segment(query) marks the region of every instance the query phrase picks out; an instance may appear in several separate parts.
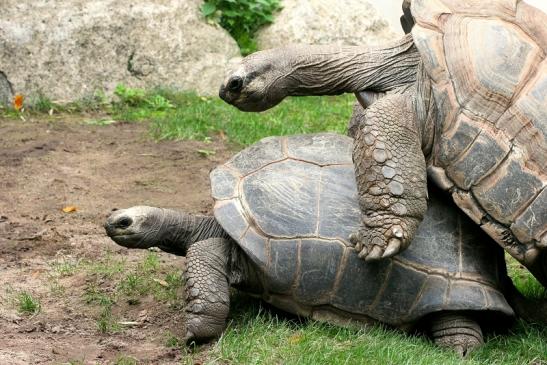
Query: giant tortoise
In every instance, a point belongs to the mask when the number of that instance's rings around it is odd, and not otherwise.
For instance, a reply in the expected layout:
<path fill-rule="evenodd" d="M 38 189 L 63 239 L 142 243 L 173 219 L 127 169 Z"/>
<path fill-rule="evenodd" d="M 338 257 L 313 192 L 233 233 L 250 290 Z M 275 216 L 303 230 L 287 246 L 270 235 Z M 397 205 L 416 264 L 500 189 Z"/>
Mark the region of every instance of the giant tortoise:
<path fill-rule="evenodd" d="M 360 228 L 350 238 L 363 259 L 376 260 L 396 255 L 408 246 L 426 211 L 426 175 L 433 184 L 448 192 L 459 208 L 547 286 L 547 73 L 547 14 L 521 0 L 412 0 L 410 10 L 415 24 L 410 34 L 383 47 L 292 46 L 258 52 L 243 59 L 221 86 L 220 97 L 244 111 L 259 111 L 272 107 L 289 95 L 318 95 L 368 91 L 389 93 L 367 108 L 357 129 L 353 153 L 362 219 Z"/>
<path fill-rule="evenodd" d="M 224 329 L 229 307 L 229 285 L 256 295 L 273 305 L 294 314 L 338 324 L 350 322 L 364 324 L 377 321 L 403 329 L 424 328 L 438 344 L 451 347 L 463 354 L 483 341 L 481 327 L 495 322 L 507 327 L 513 314 L 500 288 L 505 276 L 504 252 L 468 218 L 438 192 L 431 197 L 430 206 L 410 248 L 396 257 L 376 262 L 366 262 L 359 259 L 348 239 L 349 233 L 358 226 L 360 214 L 351 154 L 352 138 L 335 134 L 317 134 L 286 137 L 269 137 L 242 151 L 211 172 L 212 195 L 215 200 L 214 216 L 198 216 L 172 210 L 143 206 L 114 211 L 105 223 L 106 232 L 118 244 L 132 248 L 158 247 L 166 251 L 187 257 L 186 279 L 187 309 L 187 339 L 205 339 L 219 335 Z"/>

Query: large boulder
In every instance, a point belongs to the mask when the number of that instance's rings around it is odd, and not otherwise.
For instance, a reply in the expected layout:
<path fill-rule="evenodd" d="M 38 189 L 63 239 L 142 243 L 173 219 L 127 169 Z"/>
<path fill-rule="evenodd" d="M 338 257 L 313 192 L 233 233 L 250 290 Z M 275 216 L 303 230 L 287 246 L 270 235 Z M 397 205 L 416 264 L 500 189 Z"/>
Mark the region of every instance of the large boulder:
<path fill-rule="evenodd" d="M 257 37 L 257 44 L 260 49 L 274 48 L 292 43 L 317 44 L 364 45 L 376 45 L 395 38 L 400 35 L 392 28 L 387 21 L 370 2 L 359 0 L 282 0 L 283 9 L 275 15 L 273 23 L 259 31 Z M 400 0 L 397 9 L 397 14 L 402 13 Z"/>
<path fill-rule="evenodd" d="M 201 0 L 134 0 L 130 1 L 108 0 L 2 0 L 0 15 L 0 89 L 0 97 L 4 98 L 9 92 L 29 95 L 41 93 L 54 100 L 70 101 L 91 95 L 99 90 L 111 92 L 119 82 L 130 87 L 153 87 L 157 86 L 196 91 L 201 94 L 216 94 L 224 75 L 224 68 L 231 58 L 239 56 L 239 47 L 226 31 L 205 21 L 200 13 Z"/>

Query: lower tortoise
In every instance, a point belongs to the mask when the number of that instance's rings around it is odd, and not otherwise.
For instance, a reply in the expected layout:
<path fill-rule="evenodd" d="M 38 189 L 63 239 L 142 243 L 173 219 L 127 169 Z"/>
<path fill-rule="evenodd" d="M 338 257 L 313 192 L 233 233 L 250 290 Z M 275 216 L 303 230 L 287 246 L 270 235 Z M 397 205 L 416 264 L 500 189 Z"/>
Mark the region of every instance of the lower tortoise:
<path fill-rule="evenodd" d="M 468 218 L 441 194 L 432 194 L 428 211 L 409 249 L 396 257 L 376 262 L 365 262 L 359 258 L 347 237 L 361 223 L 351 154 L 352 138 L 333 134 L 317 134 L 286 137 L 269 137 L 242 151 L 211 172 L 212 194 L 215 200 L 214 217 L 193 215 L 173 210 L 142 206 L 114 211 L 105 223 L 106 232 L 118 244 L 131 248 L 147 248 L 155 246 L 165 251 L 187 257 L 186 280 L 186 336 L 188 340 L 204 340 L 222 334 L 229 311 L 229 286 L 259 296 L 267 302 L 290 313 L 336 324 L 380 322 L 405 330 L 421 327 L 441 346 L 448 346 L 462 354 L 483 343 L 481 326 L 497 323 L 508 324 L 514 313 L 500 289 L 505 273 L 502 249 L 496 245 Z"/>

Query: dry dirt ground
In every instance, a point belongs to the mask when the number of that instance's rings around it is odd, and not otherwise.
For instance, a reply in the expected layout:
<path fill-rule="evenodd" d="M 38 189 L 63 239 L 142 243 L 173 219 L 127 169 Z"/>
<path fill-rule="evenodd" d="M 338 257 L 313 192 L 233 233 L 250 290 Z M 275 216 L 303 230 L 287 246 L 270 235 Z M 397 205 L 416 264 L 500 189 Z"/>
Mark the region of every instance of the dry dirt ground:
<path fill-rule="evenodd" d="M 76 271 L 70 275 L 54 275 L 55 264 L 61 262 L 96 262 L 104 258 L 107 252 L 116 257 L 122 257 L 130 269 L 142 261 L 146 251 L 130 250 L 117 246 L 105 236 L 102 223 L 110 210 L 140 204 L 180 208 L 192 212 L 209 213 L 211 209 L 208 174 L 211 168 L 228 158 L 232 152 L 222 142 L 206 143 L 187 141 L 155 142 L 148 137 L 146 124 L 117 123 L 105 126 L 85 124 L 80 117 L 62 116 L 48 121 L 30 118 L 25 121 L 0 119 L 0 365 L 12 364 L 113 363 L 122 355 L 135 357 L 141 363 L 163 364 L 180 363 L 180 351 L 166 347 L 166 335 L 168 331 L 181 336 L 180 322 L 182 314 L 171 306 L 148 297 L 133 305 L 122 301 L 116 302 L 112 310 L 118 319 L 133 323 L 113 333 L 102 334 L 97 327 L 98 309 L 84 300 L 91 276 L 83 271 Z M 39 299 L 41 310 L 35 315 L 23 314 L 18 307 L 17 294 L 24 291 Z M 184 260 L 161 252 L 159 256 L 162 267 L 183 267 Z M 214 155 L 201 156 L 200 149 L 214 150 Z M 64 213 L 62 207 L 75 206 L 76 212 Z"/>

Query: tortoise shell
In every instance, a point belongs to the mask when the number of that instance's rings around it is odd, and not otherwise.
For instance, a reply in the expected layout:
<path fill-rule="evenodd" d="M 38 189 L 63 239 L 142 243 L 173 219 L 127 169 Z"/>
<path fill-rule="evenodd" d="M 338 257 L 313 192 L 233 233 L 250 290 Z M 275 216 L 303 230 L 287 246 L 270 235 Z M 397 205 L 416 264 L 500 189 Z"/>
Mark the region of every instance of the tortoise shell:
<path fill-rule="evenodd" d="M 359 226 L 360 213 L 351 153 L 353 140 L 348 137 L 329 133 L 321 134 L 266 138 L 239 153 L 226 163 L 211 172 L 212 194 L 215 200 L 215 218 L 239 245 L 261 273 L 266 291 L 263 296 L 266 301 L 293 313 L 320 318 L 327 308 L 332 312 L 342 313 L 344 318 L 366 316 L 396 326 L 411 325 L 429 313 L 445 310 L 487 311 L 492 314 L 511 316 L 513 312 L 498 289 L 503 261 L 503 251 L 449 201 L 433 200 L 411 247 L 395 258 L 369 264 L 358 258 L 347 237 Z"/>
<path fill-rule="evenodd" d="M 527 265 L 532 265 L 538 259 L 539 249 L 547 250 L 547 142 L 547 14 L 520 0 L 412 0 L 411 11 L 416 24 L 412 30 L 412 35 L 423 62 L 425 73 L 430 80 L 432 93 L 436 106 L 435 143 L 428 169 L 429 176 L 446 190 L 450 190 L 457 205 L 516 258 Z M 547 284 L 547 271 L 543 281 Z"/>

